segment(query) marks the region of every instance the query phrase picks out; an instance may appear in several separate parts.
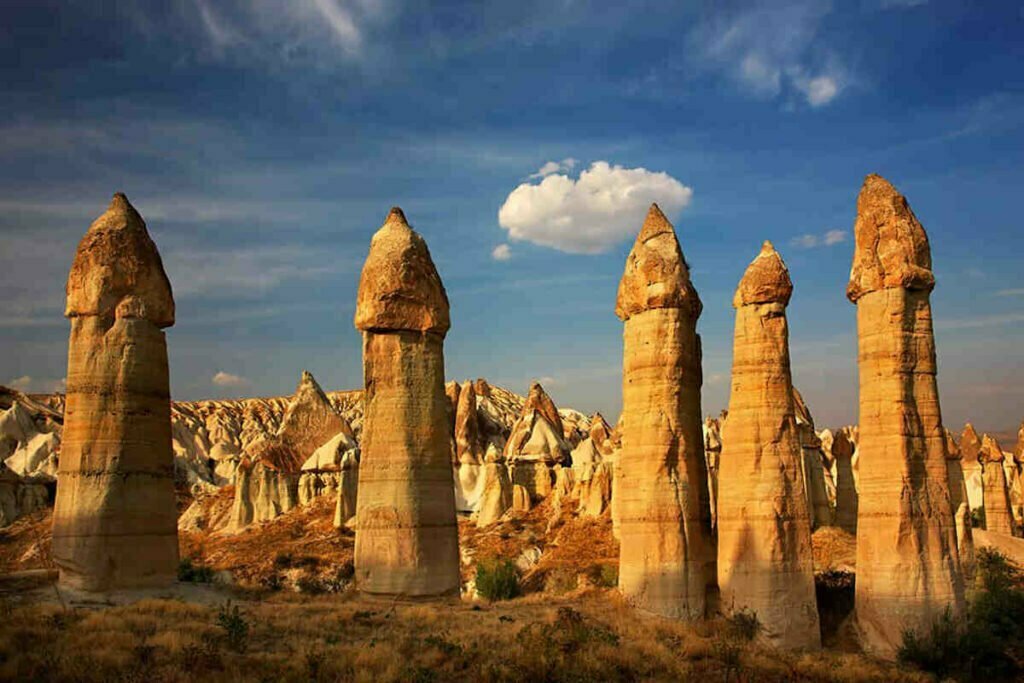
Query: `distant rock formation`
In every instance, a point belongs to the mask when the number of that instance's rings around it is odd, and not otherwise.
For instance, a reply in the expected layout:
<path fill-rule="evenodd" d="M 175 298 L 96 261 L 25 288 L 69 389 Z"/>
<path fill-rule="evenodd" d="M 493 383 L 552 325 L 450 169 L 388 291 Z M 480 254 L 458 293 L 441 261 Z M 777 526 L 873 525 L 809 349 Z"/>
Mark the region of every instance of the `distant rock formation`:
<path fill-rule="evenodd" d="M 821 442 L 816 433 L 813 418 L 799 391 L 793 387 L 793 399 L 799 437 L 802 449 L 802 469 L 807 497 L 810 506 L 812 529 L 833 525 L 833 511 L 829 501 L 835 499 L 835 487 Z"/>
<path fill-rule="evenodd" d="M 947 448 L 947 477 L 955 523 L 958 550 L 962 571 L 966 579 L 972 575 L 975 563 L 975 554 L 972 527 L 971 513 L 967 500 L 966 485 L 961 464 L 961 454 L 951 432 L 945 429 Z"/>
<path fill-rule="evenodd" d="M 459 555 L 449 431 L 450 402 L 445 393 L 443 341 L 450 326 L 448 298 L 423 238 L 410 228 L 401 210 L 393 207 L 381 229 L 373 236 L 359 284 L 354 326 L 363 333 L 365 412 L 361 449 L 354 563 L 358 590 L 368 594 L 423 598 L 459 594 Z"/>
<path fill-rule="evenodd" d="M 255 522 L 268 521 L 332 489 L 337 485 L 338 473 L 344 452 L 355 448 L 353 431 L 348 423 L 335 409 L 310 372 L 304 371 L 292 400 L 288 404 L 276 433 L 272 437 L 257 439 L 250 444 L 238 466 L 235 482 L 235 496 L 230 518 L 230 529 L 239 530 Z M 333 452 L 326 451 L 313 458 L 320 446 L 330 441 L 339 434 L 343 435 Z"/>
<path fill-rule="evenodd" d="M 707 417 L 703 424 L 704 448 L 708 471 L 709 504 L 711 512 L 712 529 L 717 529 L 717 504 L 719 484 L 719 473 L 720 455 L 722 450 L 721 431 L 728 411 L 723 411 L 723 416 L 718 419 Z"/>
<path fill-rule="evenodd" d="M 970 422 L 967 422 L 961 434 L 959 446 L 961 462 L 969 506 L 972 511 L 982 509 L 984 505 L 984 483 L 983 468 L 981 462 L 981 449 L 982 443 L 981 438 Z"/>
<path fill-rule="evenodd" d="M 982 439 L 980 454 L 983 466 L 985 530 L 991 532 L 1012 535 L 1014 530 L 1014 522 L 1008 485 L 1004 468 L 1004 454 L 998 442 L 987 434 Z"/>
<path fill-rule="evenodd" d="M 936 362 L 929 295 L 935 284 L 927 235 L 903 197 L 887 180 L 873 174 L 867 177 L 858 198 L 854 258 L 846 296 L 857 306 L 860 386 L 859 455 L 860 460 L 855 613 L 863 647 L 878 654 L 892 656 L 906 629 L 924 630 L 949 607 L 957 617 L 965 610 L 964 593 L 946 471 L 946 444 L 936 384 Z"/>
<path fill-rule="evenodd" d="M 163 328 L 173 325 L 175 308 L 170 285 L 157 250 L 146 229 L 144 220 L 120 192 L 80 241 L 68 279 L 65 315 L 71 319 L 65 417 L 53 525 L 52 552 L 63 585 L 91 591 L 169 585 L 176 580 L 178 549 L 167 352 Z"/>
<path fill-rule="evenodd" d="M 836 480 L 835 525 L 852 534 L 856 534 L 857 529 L 858 495 L 854 466 L 856 453 L 856 444 L 857 436 L 855 427 L 848 426 L 839 430 L 833 435 L 831 453 L 835 464 Z"/>
<path fill-rule="evenodd" d="M 711 527 L 707 472 L 701 426 L 700 390 L 702 382 L 700 340 L 695 327 L 702 308 L 672 225 L 656 205 L 652 205 L 630 254 L 618 290 L 616 313 L 624 323 L 622 440 L 623 448 L 615 481 L 615 504 L 620 538 L 619 590 L 630 602 L 643 609 L 667 616 L 693 619 L 705 616 L 708 594 L 716 582 L 714 541 Z"/>
<path fill-rule="evenodd" d="M 821 646 L 811 542 L 810 507 L 803 482 L 803 450 L 797 423 L 790 365 L 788 324 L 785 313 L 793 288 L 787 267 L 769 241 L 763 244 L 761 251 L 747 269 L 733 297 L 736 316 L 729 415 L 722 437 L 718 499 L 718 579 L 723 609 L 727 612 L 748 610 L 756 614 L 764 637 L 773 644 L 786 649 L 815 650 Z"/>
<path fill-rule="evenodd" d="M 565 438 L 564 426 L 558 410 L 539 382 L 533 381 L 520 417 L 514 424 L 505 446 L 504 455 L 511 468 L 512 484 L 523 486 L 530 495 L 532 502 L 536 502 L 550 494 L 554 478 L 552 466 L 566 462 L 571 449 Z"/>

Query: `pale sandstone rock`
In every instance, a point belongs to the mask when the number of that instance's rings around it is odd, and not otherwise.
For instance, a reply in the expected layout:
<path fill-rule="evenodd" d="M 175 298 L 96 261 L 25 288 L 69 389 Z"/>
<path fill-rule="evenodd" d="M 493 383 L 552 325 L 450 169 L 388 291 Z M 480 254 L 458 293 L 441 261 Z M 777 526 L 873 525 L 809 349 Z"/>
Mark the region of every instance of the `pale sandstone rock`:
<path fill-rule="evenodd" d="M 967 492 L 961 464 L 961 454 L 951 432 L 945 429 L 947 448 L 947 478 L 951 499 L 951 507 L 954 512 L 954 516 L 958 550 L 962 571 L 965 577 L 965 585 L 969 585 L 967 581 L 973 574 L 975 562 L 975 554 L 970 511 L 967 499 Z"/>
<path fill-rule="evenodd" d="M 798 390 L 794 387 L 792 392 L 798 432 L 802 450 L 802 469 L 805 489 L 811 513 L 812 529 L 833 525 L 833 510 L 828 501 L 835 498 L 835 488 L 820 440 L 816 433 L 812 416 Z"/>
<path fill-rule="evenodd" d="M 858 497 L 854 475 L 853 465 L 856 448 L 854 440 L 852 427 L 844 427 L 836 432 L 833 437 L 831 452 L 835 463 L 836 481 L 835 525 L 852 534 L 856 534 L 857 529 Z"/>
<path fill-rule="evenodd" d="M 815 590 L 811 535 L 810 506 L 804 489 L 801 463 L 804 458 L 796 416 L 790 366 L 788 325 L 785 312 L 793 288 L 786 265 L 768 241 L 748 268 L 736 292 L 733 305 L 737 309 L 729 415 L 722 438 L 718 500 L 718 579 L 723 609 L 729 611 L 750 610 L 756 614 L 768 642 L 787 649 L 818 649 L 821 644 Z"/>
<path fill-rule="evenodd" d="M 619 589 L 628 600 L 640 608 L 666 616 L 696 619 L 705 616 L 708 591 L 712 591 L 716 580 L 714 543 L 711 529 L 707 471 L 701 428 L 700 388 L 702 383 L 700 339 L 695 327 L 702 308 L 672 226 L 657 206 L 653 204 L 628 258 L 618 292 L 615 314 L 624 321 L 622 447 L 614 482 L 616 515 L 620 540 Z"/>
<path fill-rule="evenodd" d="M 703 424 L 704 447 L 708 473 L 709 505 L 713 530 L 717 527 L 717 503 L 719 483 L 719 466 L 722 447 L 721 436 L 721 423 L 718 419 L 707 417 Z"/>
<path fill-rule="evenodd" d="M 562 504 L 573 496 L 576 491 L 577 483 L 575 466 L 572 468 L 556 465 L 553 469 L 555 477 L 553 488 L 551 493 L 552 501 L 552 516 L 560 515 Z"/>
<path fill-rule="evenodd" d="M 599 517 L 610 505 L 613 474 L 612 465 L 604 461 L 588 467 L 584 472 L 580 481 L 578 511 L 580 516 Z"/>
<path fill-rule="evenodd" d="M 340 469 L 338 474 L 337 495 L 335 513 L 333 524 L 335 528 L 340 528 L 346 525 L 356 517 L 359 468 L 359 450 L 350 450 L 345 452 L 339 464 Z"/>
<path fill-rule="evenodd" d="M 529 512 L 532 507 L 532 501 L 528 490 L 523 485 L 513 484 L 512 489 L 512 500 L 511 509 L 517 513 L 524 513 Z"/>
<path fill-rule="evenodd" d="M 552 466 L 566 461 L 570 451 L 569 445 L 564 436 L 564 426 L 558 410 L 539 382 L 533 382 L 519 419 L 514 423 L 505 446 L 504 456 L 510 466 L 513 484 L 524 486 L 530 494 L 533 503 L 549 495 L 553 481 Z"/>
<path fill-rule="evenodd" d="M 487 526 L 500 520 L 513 505 L 513 486 L 506 467 L 502 462 L 488 462 L 483 467 L 483 474 L 484 486 L 476 518 L 476 527 L 482 527 Z"/>
<path fill-rule="evenodd" d="M 448 299 L 425 242 L 409 226 L 400 209 L 394 208 L 373 238 L 360 279 L 354 326 L 363 333 L 365 412 L 359 473 L 355 551 L 356 586 L 364 593 L 419 598 L 458 595 L 460 583 L 453 472 L 450 453 L 448 413 L 450 402 L 444 392 L 443 339 L 450 326 Z"/>
<path fill-rule="evenodd" d="M 983 436 L 980 454 L 983 466 L 985 529 L 990 532 L 1012 535 L 1014 530 L 1014 523 L 1008 486 L 1003 465 L 1004 455 L 997 441 L 987 434 Z"/>
<path fill-rule="evenodd" d="M 488 443 L 484 437 L 478 414 L 475 385 L 467 380 L 455 393 L 456 401 L 453 436 L 455 447 L 455 494 L 457 510 L 464 512 L 470 512 L 478 508 L 483 491 L 486 484 L 483 465 Z"/>
<path fill-rule="evenodd" d="M 107 211 L 95 221 L 81 240 L 68 278 L 65 315 L 71 319 L 63 438 L 53 523 L 52 557 L 60 570 L 60 583 L 74 588 L 98 591 L 121 588 L 167 586 L 176 580 L 178 552 L 167 350 L 163 329 L 174 324 L 174 300 L 156 246 L 150 238 L 143 220 L 123 194 L 116 194 Z"/>
<path fill-rule="evenodd" d="M 929 297 L 934 284 L 927 235 L 902 195 L 881 176 L 867 176 L 858 199 L 855 233 L 855 252 L 847 296 L 857 306 L 860 384 L 859 497 L 855 613 L 863 647 L 884 656 L 893 656 L 905 629 L 925 630 L 948 606 L 958 618 L 964 611 L 964 591 L 946 471 L 946 444 L 936 385 L 936 362 Z"/>
<path fill-rule="evenodd" d="M 959 446 L 961 462 L 969 506 L 972 511 L 984 508 L 984 481 L 983 470 L 980 457 L 982 442 L 980 437 L 971 423 L 967 423 L 961 434 Z"/>

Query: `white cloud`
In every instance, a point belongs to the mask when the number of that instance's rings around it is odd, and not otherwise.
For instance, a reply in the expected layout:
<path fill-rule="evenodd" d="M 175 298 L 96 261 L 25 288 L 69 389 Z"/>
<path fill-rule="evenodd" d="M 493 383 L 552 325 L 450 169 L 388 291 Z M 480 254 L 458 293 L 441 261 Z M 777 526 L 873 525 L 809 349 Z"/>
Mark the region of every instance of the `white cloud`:
<path fill-rule="evenodd" d="M 765 2 L 748 4 L 741 10 L 729 13 L 717 7 L 695 26 L 690 35 L 690 42 L 696 49 L 698 64 L 708 70 L 724 73 L 751 96 L 770 99 L 782 96 L 791 102 L 797 96 L 815 109 L 833 101 L 849 85 L 845 69 L 833 51 L 822 43 L 819 33 L 820 26 L 833 7 L 829 0 L 789 0 L 785 2 Z"/>
<path fill-rule="evenodd" d="M 530 179 L 542 178 L 557 172 L 567 172 L 572 170 L 577 163 L 576 159 L 569 157 L 559 162 L 553 161 L 549 161 L 542 165 L 538 171 L 528 176 Z"/>
<path fill-rule="evenodd" d="M 953 329 L 973 329 L 1011 325 L 1020 323 L 1024 323 L 1024 313 L 1008 313 L 971 318 L 946 320 L 940 319 L 935 322 L 935 328 L 944 330 Z"/>
<path fill-rule="evenodd" d="M 509 194 L 499 211 L 499 225 L 508 231 L 510 240 L 523 240 L 571 253 L 588 254 L 601 253 L 636 233 L 650 204 L 656 201 L 666 214 L 675 214 L 691 202 L 692 190 L 664 172 L 653 172 L 643 168 L 627 168 L 598 160 L 575 179 L 566 174 L 558 173 L 549 174 L 537 184 L 522 183 Z"/>
<path fill-rule="evenodd" d="M 819 235 L 810 233 L 800 235 L 791 239 L 790 244 L 795 247 L 805 249 L 833 246 L 845 242 L 848 236 L 847 231 L 834 229 Z"/>
<path fill-rule="evenodd" d="M 500 244 L 494 248 L 491 255 L 494 260 L 501 261 L 506 261 L 510 259 L 512 255 L 510 246 L 507 244 Z"/>
<path fill-rule="evenodd" d="M 7 384 L 8 387 L 23 392 L 28 391 L 33 381 L 32 376 L 25 375 L 11 380 Z"/>
<path fill-rule="evenodd" d="M 250 384 L 249 380 L 243 377 L 222 371 L 218 371 L 211 379 L 212 383 L 219 387 L 241 387 Z"/>

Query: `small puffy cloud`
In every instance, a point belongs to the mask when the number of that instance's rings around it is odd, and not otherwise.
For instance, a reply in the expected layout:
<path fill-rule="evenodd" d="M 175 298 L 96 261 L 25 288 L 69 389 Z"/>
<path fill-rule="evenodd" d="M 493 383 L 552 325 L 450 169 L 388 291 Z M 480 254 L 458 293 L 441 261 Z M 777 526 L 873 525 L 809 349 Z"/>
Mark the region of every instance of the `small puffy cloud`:
<path fill-rule="evenodd" d="M 577 160 L 570 157 L 559 162 L 553 161 L 548 161 L 538 169 L 538 171 L 528 176 L 530 179 L 542 178 L 557 172 L 566 172 L 570 171 L 575 167 Z"/>
<path fill-rule="evenodd" d="M 501 261 L 506 261 L 510 259 L 512 255 L 510 246 L 507 244 L 500 244 L 493 249 L 491 255 L 494 260 Z"/>
<path fill-rule="evenodd" d="M 809 233 L 798 236 L 791 239 L 790 244 L 795 247 L 805 249 L 833 246 L 845 242 L 849 233 L 843 230 L 834 229 L 821 234 L 815 234 Z"/>
<path fill-rule="evenodd" d="M 641 167 L 629 168 L 597 160 L 576 179 L 565 173 L 553 173 L 546 176 L 538 184 L 522 183 L 509 194 L 499 211 L 499 225 L 508 231 L 510 240 L 522 240 L 570 253 L 587 254 L 601 253 L 627 238 L 636 234 L 651 203 L 657 202 L 666 214 L 674 214 L 689 204 L 693 193 L 691 189 L 664 172 L 653 172 Z"/>
<path fill-rule="evenodd" d="M 28 391 L 33 381 L 33 377 L 26 375 L 21 376 L 11 380 L 7 383 L 8 387 L 23 392 Z"/>
<path fill-rule="evenodd" d="M 798 75 L 793 77 L 793 86 L 802 94 L 808 105 L 815 108 L 828 104 L 839 94 L 843 87 L 842 83 L 838 75 L 823 75 L 812 77 Z"/>
<path fill-rule="evenodd" d="M 213 384 L 219 387 L 226 388 L 246 386 L 250 383 L 246 378 L 219 370 L 212 378 L 211 380 Z"/>

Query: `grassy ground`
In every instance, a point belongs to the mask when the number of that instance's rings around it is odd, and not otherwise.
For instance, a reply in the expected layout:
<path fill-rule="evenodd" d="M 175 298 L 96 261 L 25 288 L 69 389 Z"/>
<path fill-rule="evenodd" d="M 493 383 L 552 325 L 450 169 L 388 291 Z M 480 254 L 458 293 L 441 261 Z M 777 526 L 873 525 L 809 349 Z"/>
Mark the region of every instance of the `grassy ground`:
<path fill-rule="evenodd" d="M 229 608 L 153 599 L 122 607 L 64 610 L 58 605 L 0 603 L 0 679 L 46 681 L 178 681 L 211 680 L 258 681 L 617 681 L 697 679 L 707 681 L 925 681 L 921 675 L 859 656 L 824 652 L 806 655 L 788 655 L 748 642 L 724 620 L 689 625 L 637 613 L 620 602 L 612 592 L 592 588 L 563 596 L 537 595 L 492 605 L 452 602 L 441 605 L 411 605 L 361 601 L 347 594 L 313 597 L 280 592 L 238 599 Z"/>

